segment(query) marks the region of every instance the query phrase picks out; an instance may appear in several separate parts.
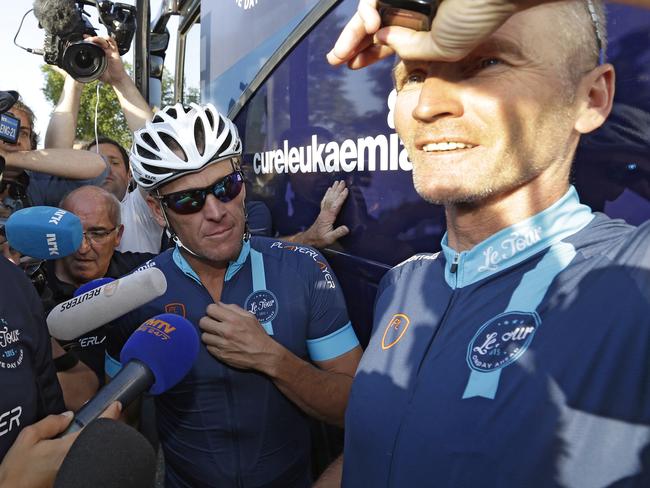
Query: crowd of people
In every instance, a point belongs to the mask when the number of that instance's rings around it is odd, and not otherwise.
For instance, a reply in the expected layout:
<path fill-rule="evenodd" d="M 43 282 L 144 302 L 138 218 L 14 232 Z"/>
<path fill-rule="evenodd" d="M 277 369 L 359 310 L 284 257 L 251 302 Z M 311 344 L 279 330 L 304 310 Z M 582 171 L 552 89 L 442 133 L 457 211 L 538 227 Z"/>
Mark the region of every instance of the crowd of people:
<path fill-rule="evenodd" d="M 37 290 L 19 267 L 29 259 L 2 242 L 0 325 L 0 488 L 50 486 L 77 433 L 59 437 L 76 411 L 121 371 L 120 349 L 145 320 L 162 313 L 180 314 L 196 327 L 201 343 L 196 361 L 179 384 L 154 399 L 157 439 L 163 452 L 166 487 L 358 487 L 363 486 L 650 487 L 650 360 L 650 223 L 635 227 L 590 211 L 570 183 L 571 166 L 580 137 L 602 126 L 613 108 L 615 68 L 603 60 L 607 37 L 604 7 L 600 0 L 526 1 L 444 0 L 429 31 L 381 25 L 377 0 L 362 0 L 327 59 L 357 70 L 396 52 L 398 60 L 393 73 L 397 94 L 395 125 L 413 164 L 413 184 L 421 198 L 445 207 L 447 229 L 440 253 L 418 254 L 387 272 L 377 290 L 371 340 L 363 352 L 348 316 L 345 299 L 332 269 L 319 251 L 350 232 L 334 223 L 349 191 L 337 182 L 322 197 L 320 214 L 306 231 L 290 236 L 273 236 L 271 217 L 263 203 L 247 198 L 240 137 L 233 122 L 210 105 L 168 106 L 153 114 L 125 70 L 112 38 L 89 38 L 104 50 L 109 64 L 101 79 L 113 87 L 134 139 L 130 149 L 105 136 L 93 141 L 74 141 L 82 85 L 68 75 L 48 127 L 43 149 L 38 150 L 32 111 L 12 92 L 1 93 L 0 108 L 21 120 L 18 143 L 3 143 L 2 218 L 29 205 L 56 206 L 79 217 L 84 231 L 79 249 L 42 265 L 43 285 Z M 150 268 L 160 269 L 168 284 L 164 294 L 105 326 L 68 342 L 49 337 L 44 314 L 72 297 L 79 287 L 99 278 L 118 278 Z M 315 481 L 310 468 L 310 418 L 346 429 L 343 454 Z M 137 424 L 140 402 L 126 408 L 113 403 L 103 415 Z"/>

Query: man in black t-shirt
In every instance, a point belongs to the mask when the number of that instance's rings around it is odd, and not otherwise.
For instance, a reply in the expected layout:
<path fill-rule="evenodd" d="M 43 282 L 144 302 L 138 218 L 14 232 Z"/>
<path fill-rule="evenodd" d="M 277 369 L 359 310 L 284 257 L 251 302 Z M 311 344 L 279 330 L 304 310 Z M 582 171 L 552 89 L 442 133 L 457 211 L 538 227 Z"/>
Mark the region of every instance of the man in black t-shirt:
<path fill-rule="evenodd" d="M 56 305 L 71 298 L 78 287 L 92 280 L 104 277 L 119 278 L 155 256 L 147 253 L 120 253 L 114 250 L 119 244 L 123 230 L 123 226 L 120 221 L 120 205 L 118 200 L 106 190 L 95 186 L 83 186 L 69 193 L 61 202 L 60 207 L 75 214 L 81 219 L 84 233 L 81 245 L 75 253 L 57 260 L 46 262 L 45 271 L 47 285 L 41 297 L 48 312 Z M 87 396 L 89 391 L 79 391 L 79 376 L 65 374 L 81 360 L 96 374 L 100 385 L 104 382 L 104 367 L 105 335 L 102 328 L 90 332 L 73 341 L 60 342 L 66 353 L 60 356 L 55 353 L 59 375 L 67 405 L 74 405 L 82 403 L 88 398 L 72 398 L 79 395 Z"/>

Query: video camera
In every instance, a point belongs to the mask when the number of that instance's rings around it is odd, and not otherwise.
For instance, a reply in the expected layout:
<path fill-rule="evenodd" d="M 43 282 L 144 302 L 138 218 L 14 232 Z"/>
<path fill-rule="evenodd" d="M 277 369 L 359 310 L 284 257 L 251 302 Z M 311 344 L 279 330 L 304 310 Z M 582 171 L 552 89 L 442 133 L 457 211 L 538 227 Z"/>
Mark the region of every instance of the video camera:
<path fill-rule="evenodd" d="M 80 82 L 87 83 L 100 77 L 106 69 L 107 63 L 103 48 L 84 40 L 84 35 L 95 36 L 97 32 L 88 19 L 88 15 L 83 9 L 84 5 L 97 6 L 100 22 L 105 25 L 109 34 L 115 39 L 120 55 L 124 55 L 129 50 L 136 28 L 135 6 L 104 0 L 97 1 L 83 0 L 34 0 L 34 14 L 45 31 L 44 60 L 49 64 L 59 66 Z"/>

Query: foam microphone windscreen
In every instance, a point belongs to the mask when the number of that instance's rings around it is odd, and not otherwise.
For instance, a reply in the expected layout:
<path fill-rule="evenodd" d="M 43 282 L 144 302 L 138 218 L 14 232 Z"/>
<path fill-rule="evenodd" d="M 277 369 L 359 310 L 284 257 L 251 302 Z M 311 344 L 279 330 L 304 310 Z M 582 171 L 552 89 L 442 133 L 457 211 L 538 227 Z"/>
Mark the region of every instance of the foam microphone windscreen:
<path fill-rule="evenodd" d="M 95 420 L 82 430 L 79 436 L 72 445 L 59 470 L 54 483 L 54 488 L 152 488 L 155 480 L 156 466 L 156 457 L 153 449 L 147 440 L 133 428 L 121 422 L 102 418 Z"/>
<path fill-rule="evenodd" d="M 22 209 L 13 213 L 7 220 L 5 227 L 6 236 L 10 246 L 24 255 L 46 260 L 57 259 L 73 254 L 81 245 L 83 234 L 81 221 L 76 215 L 55 207 L 37 206 Z"/>
<path fill-rule="evenodd" d="M 114 320 L 164 294 L 167 288 L 167 282 L 163 272 L 159 268 L 152 267 L 131 274 L 80 294 L 58 305 L 48 314 L 47 323 L 50 335 L 57 339 L 66 340 L 73 340 Z"/>
<path fill-rule="evenodd" d="M 73 0 L 35 0 L 33 4 L 34 15 L 46 32 L 59 36 L 67 34 L 74 30 L 80 22 L 80 15 Z"/>
<path fill-rule="evenodd" d="M 149 392 L 155 395 L 159 394 L 171 388 L 183 379 L 191 368 L 198 354 L 199 346 L 199 338 L 195 326 L 186 319 L 178 315 L 168 313 L 155 316 L 145 322 L 136 329 L 124 345 L 120 354 L 120 361 L 123 365 L 132 360 L 138 360 L 146 364 L 153 373 L 155 381 Z"/>
<path fill-rule="evenodd" d="M 101 277 L 103 278 L 98 278 L 90 281 L 78 287 L 73 293 L 73 297 L 76 297 L 107 284 L 115 280 L 114 278 L 106 277 Z"/>

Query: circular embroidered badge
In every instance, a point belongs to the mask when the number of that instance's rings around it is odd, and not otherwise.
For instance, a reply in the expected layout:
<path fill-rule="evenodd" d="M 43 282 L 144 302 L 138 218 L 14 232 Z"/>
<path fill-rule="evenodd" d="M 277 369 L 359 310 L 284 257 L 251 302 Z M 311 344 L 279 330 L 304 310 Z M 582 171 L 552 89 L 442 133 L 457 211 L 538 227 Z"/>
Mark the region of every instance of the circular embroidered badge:
<path fill-rule="evenodd" d="M 278 310 L 278 302 L 276 297 L 270 290 L 258 290 L 250 294 L 246 299 L 244 307 L 246 310 L 254 314 L 260 323 L 270 322 L 277 316 Z"/>
<path fill-rule="evenodd" d="M 481 372 L 488 372 L 503 368 L 515 361 L 527 350 L 541 321 L 536 312 L 505 312 L 491 319 L 481 326 L 468 346 L 467 361 L 469 365 L 473 370 Z"/>
<path fill-rule="evenodd" d="M 11 329 L 5 319 L 0 319 L 0 369 L 14 369 L 22 364 L 24 356 L 23 348 L 20 342 L 20 331 L 17 329 Z"/>

